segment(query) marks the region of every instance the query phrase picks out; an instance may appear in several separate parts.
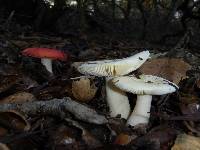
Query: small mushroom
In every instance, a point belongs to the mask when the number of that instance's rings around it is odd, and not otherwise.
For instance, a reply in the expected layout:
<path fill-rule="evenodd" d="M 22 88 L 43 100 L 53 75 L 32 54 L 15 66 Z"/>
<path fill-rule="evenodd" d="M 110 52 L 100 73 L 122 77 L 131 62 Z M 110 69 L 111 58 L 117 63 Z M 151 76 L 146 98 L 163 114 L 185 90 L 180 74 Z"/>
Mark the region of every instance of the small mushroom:
<path fill-rule="evenodd" d="M 130 111 L 130 107 L 128 99 L 125 92 L 124 92 L 115 86 L 114 85 L 111 81 L 112 78 L 116 76 L 121 76 L 129 73 L 139 68 L 149 57 L 149 51 L 144 51 L 127 58 L 111 60 L 94 61 L 90 61 L 82 64 L 77 67 L 77 70 L 81 73 L 87 75 L 92 75 L 100 77 L 106 77 L 106 98 L 110 109 L 110 113 L 111 117 L 116 117 L 117 115 L 121 115 L 121 117 L 126 119 L 129 115 Z"/>
<path fill-rule="evenodd" d="M 58 59 L 59 60 L 66 61 L 69 57 L 70 56 L 65 53 L 61 51 L 55 49 L 43 48 L 28 48 L 22 51 L 22 55 L 27 56 L 35 57 L 37 58 L 41 58 L 41 62 L 49 72 L 53 73 L 52 68 L 52 60 Z"/>
<path fill-rule="evenodd" d="M 152 95 L 162 95 L 170 93 L 175 92 L 178 87 L 177 85 L 167 80 L 160 77 L 149 75 L 141 75 L 140 74 L 139 79 L 133 76 L 126 76 L 114 78 L 112 81 L 116 86 L 122 90 L 133 93 L 133 94 L 137 94 L 137 99 L 135 107 L 132 113 L 128 119 L 127 124 L 133 126 L 140 124 L 148 124 L 150 115 L 150 111 L 152 98 Z"/>

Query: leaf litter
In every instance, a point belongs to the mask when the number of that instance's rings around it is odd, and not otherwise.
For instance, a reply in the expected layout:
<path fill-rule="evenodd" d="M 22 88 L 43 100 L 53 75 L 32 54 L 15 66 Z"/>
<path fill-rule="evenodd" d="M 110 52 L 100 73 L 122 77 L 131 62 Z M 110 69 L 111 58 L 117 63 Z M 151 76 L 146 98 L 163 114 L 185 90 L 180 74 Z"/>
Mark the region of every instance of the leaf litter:
<path fill-rule="evenodd" d="M 189 147 L 194 149 L 198 149 L 199 135 L 199 97 L 200 87 L 198 75 L 194 74 L 195 81 L 193 85 L 188 84 L 192 74 L 187 73 L 194 68 L 183 59 L 185 57 L 177 58 L 170 58 L 163 54 L 161 58 L 154 58 L 145 63 L 139 70 L 140 73 L 160 76 L 174 82 L 180 86 L 180 90 L 176 93 L 170 95 L 159 103 L 155 102 L 162 99 L 159 97 L 153 97 L 153 101 L 150 122 L 147 126 L 140 126 L 141 128 L 137 128 L 126 126 L 126 120 L 117 117 L 111 119 L 105 100 L 105 86 L 103 80 L 99 79 L 94 82 L 93 78 L 70 79 L 80 75 L 70 64 L 77 62 L 83 62 L 89 60 L 120 58 L 126 57 L 133 53 L 137 53 L 138 49 L 127 49 L 124 43 L 118 42 L 117 45 L 110 45 L 120 50 L 111 51 L 107 45 L 99 45 L 96 43 L 92 43 L 92 48 L 88 48 L 86 53 L 72 54 L 72 59 L 68 64 L 55 62 L 53 64 L 54 70 L 59 70 L 53 77 L 46 72 L 44 68 L 40 66 L 40 62 L 36 59 L 22 58 L 21 64 L 17 64 L 18 70 L 10 64 L 0 65 L 0 130 L 0 139 L 4 147 L 14 147 L 21 143 L 26 147 L 40 147 L 44 144 L 48 145 L 45 141 L 49 141 L 49 147 L 73 149 L 104 149 L 108 148 L 113 149 L 117 148 L 132 149 L 177 149 L 183 149 Z M 16 40 L 12 40 L 16 45 L 22 49 L 26 48 L 31 45 L 35 47 L 41 46 L 52 48 L 63 48 L 66 43 L 70 43 L 68 40 L 56 39 L 55 43 L 50 45 L 47 40 L 42 38 L 43 43 L 41 43 L 37 36 L 32 37 L 23 37 Z M 133 95 L 128 95 L 132 100 Z M 95 50 L 99 51 L 96 54 Z M 50 41 L 54 40 L 49 38 Z"/>
<path fill-rule="evenodd" d="M 87 102 L 93 99 L 96 93 L 97 89 L 97 88 L 93 82 L 92 84 L 88 78 L 81 78 L 80 80 L 76 81 L 72 81 L 72 93 L 73 95 L 78 101 Z"/>
<path fill-rule="evenodd" d="M 144 63 L 140 69 L 139 67 L 139 71 L 144 74 L 149 74 L 159 76 L 169 80 L 177 84 L 182 80 L 186 79 L 187 77 L 186 72 L 191 69 L 191 66 L 187 63 L 182 60 L 183 59 L 173 58 L 155 58 L 157 59 L 152 59 Z"/>

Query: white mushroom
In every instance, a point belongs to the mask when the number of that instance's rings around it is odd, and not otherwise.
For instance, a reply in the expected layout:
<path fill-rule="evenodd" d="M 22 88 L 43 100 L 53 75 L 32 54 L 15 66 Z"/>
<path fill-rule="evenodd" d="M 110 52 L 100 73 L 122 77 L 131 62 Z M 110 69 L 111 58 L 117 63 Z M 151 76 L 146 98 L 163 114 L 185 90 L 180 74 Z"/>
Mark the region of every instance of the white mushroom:
<path fill-rule="evenodd" d="M 141 75 L 140 77 L 139 75 L 139 79 L 133 76 L 127 76 L 114 78 L 112 81 L 116 86 L 122 90 L 136 94 L 137 94 L 137 99 L 135 107 L 132 113 L 128 119 L 127 124 L 133 126 L 140 124 L 148 124 L 149 121 L 151 104 L 152 99 L 152 95 L 161 95 L 170 93 L 175 92 L 178 87 L 177 85 L 167 80 L 160 77 L 149 75 Z"/>
<path fill-rule="evenodd" d="M 142 51 L 144 52 L 137 53 L 137 54 L 127 58 L 111 60 L 93 61 L 91 61 L 84 63 L 77 67 L 77 70 L 81 73 L 87 75 L 94 75 L 100 77 L 106 77 L 106 97 L 108 105 L 110 109 L 110 113 L 111 117 L 116 117 L 117 115 L 121 115 L 121 117 L 126 119 L 129 116 L 130 112 L 130 107 L 128 99 L 126 95 L 126 93 L 114 86 L 112 82 L 110 82 L 113 77 L 117 76 L 121 76 L 129 73 L 139 68 L 149 57 L 149 51 Z"/>

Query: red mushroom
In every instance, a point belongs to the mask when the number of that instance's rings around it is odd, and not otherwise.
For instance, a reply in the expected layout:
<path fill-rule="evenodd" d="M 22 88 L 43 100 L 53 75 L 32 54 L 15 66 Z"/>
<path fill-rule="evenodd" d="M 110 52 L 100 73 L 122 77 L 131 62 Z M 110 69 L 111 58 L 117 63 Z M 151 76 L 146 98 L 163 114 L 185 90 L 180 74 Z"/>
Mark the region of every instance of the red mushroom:
<path fill-rule="evenodd" d="M 43 48 L 28 48 L 22 51 L 22 55 L 27 56 L 35 57 L 37 58 L 41 58 L 41 62 L 46 68 L 49 72 L 53 73 L 52 70 L 52 60 L 56 60 L 55 59 L 64 61 L 68 60 L 69 57 L 70 56 L 65 53 L 61 51 L 55 49 Z"/>

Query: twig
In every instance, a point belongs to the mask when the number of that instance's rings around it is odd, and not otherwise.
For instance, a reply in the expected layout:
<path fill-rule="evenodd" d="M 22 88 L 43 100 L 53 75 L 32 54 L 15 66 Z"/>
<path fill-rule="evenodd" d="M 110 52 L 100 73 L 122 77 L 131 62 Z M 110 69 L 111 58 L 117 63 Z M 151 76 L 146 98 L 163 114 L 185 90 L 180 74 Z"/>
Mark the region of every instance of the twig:
<path fill-rule="evenodd" d="M 30 102 L 19 104 L 1 104 L 0 107 L 0 112 L 4 112 L 10 110 L 16 110 L 29 115 L 42 115 L 40 114 L 47 115 L 52 115 L 64 118 L 66 113 L 68 112 L 72 113 L 75 117 L 83 121 L 96 124 L 105 124 L 109 121 L 105 118 L 105 116 L 99 114 L 94 110 L 85 105 L 79 103 L 75 101 L 71 100 L 71 98 L 67 97 L 66 98 L 60 99 L 53 99 L 49 101 L 38 101 Z"/>
<path fill-rule="evenodd" d="M 14 9 L 10 14 L 8 18 L 4 24 L 4 26 L 5 30 L 9 30 L 9 27 L 12 19 L 15 13 Z"/>

